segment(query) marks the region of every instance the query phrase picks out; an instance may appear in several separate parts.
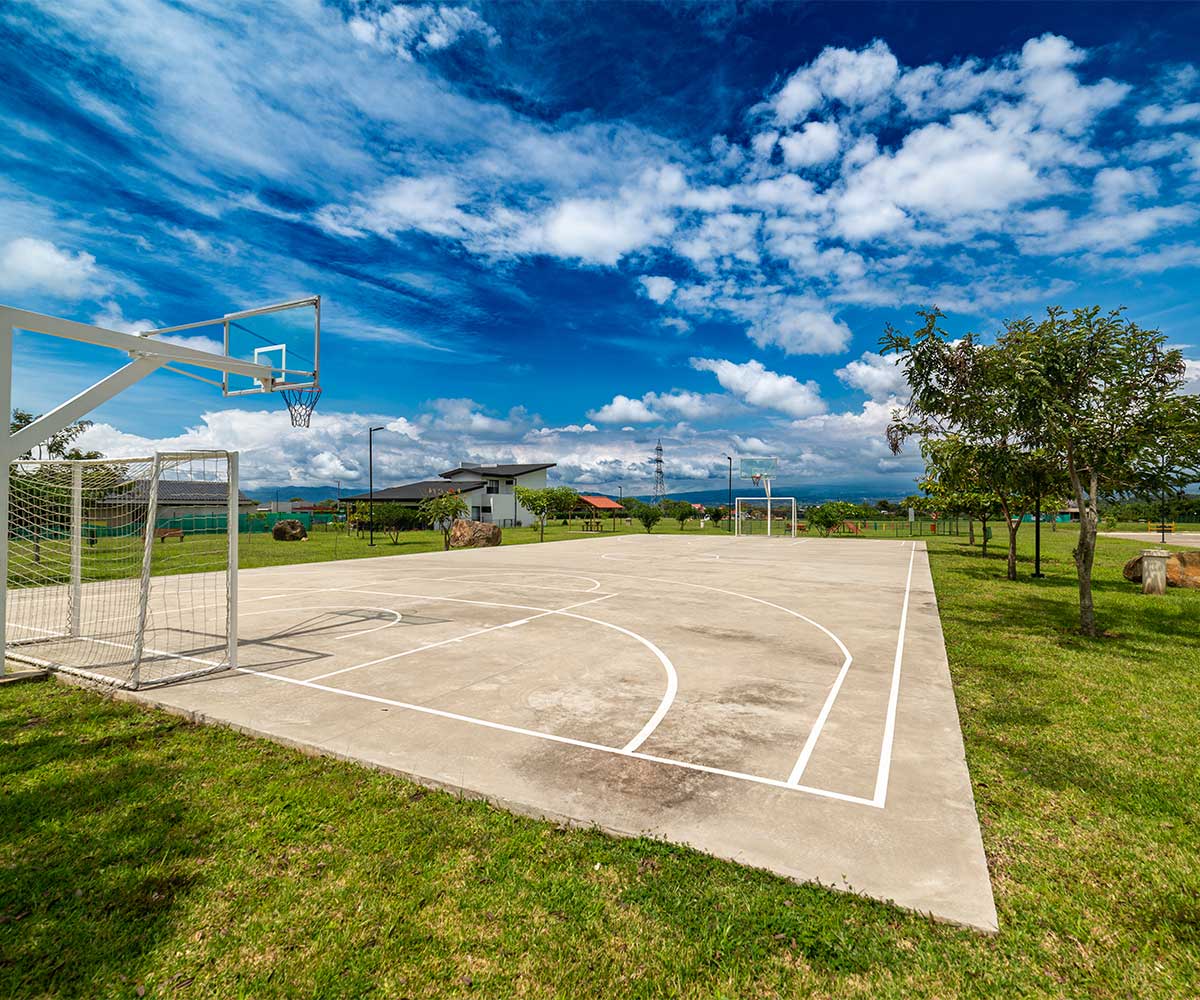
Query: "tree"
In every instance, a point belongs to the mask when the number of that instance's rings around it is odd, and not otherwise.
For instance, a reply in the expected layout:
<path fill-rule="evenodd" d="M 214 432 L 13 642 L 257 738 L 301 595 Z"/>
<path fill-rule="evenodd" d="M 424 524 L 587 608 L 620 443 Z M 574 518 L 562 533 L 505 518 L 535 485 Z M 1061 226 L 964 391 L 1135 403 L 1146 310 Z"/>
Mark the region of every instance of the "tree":
<path fill-rule="evenodd" d="M 540 541 L 544 541 L 544 530 L 546 519 L 553 507 L 553 500 L 548 489 L 541 489 L 519 486 L 514 486 L 514 491 L 518 504 L 532 514 L 537 520 L 540 531 Z"/>
<path fill-rule="evenodd" d="M 568 486 L 548 487 L 544 491 L 549 499 L 547 516 L 567 518 L 576 508 L 579 502 L 579 493 Z"/>
<path fill-rule="evenodd" d="M 83 451 L 73 446 L 74 441 L 94 424 L 90 420 L 78 420 L 52 436 L 47 440 L 24 454 L 23 458 L 81 460 L 102 458 L 103 454 L 98 451 Z M 37 420 L 39 416 L 18 408 L 14 408 L 10 428 L 11 433 L 15 433 Z"/>
<path fill-rule="evenodd" d="M 684 528 L 687 521 L 695 517 L 697 510 L 687 501 L 666 499 L 661 503 L 660 508 L 663 514 L 678 521 L 681 532 Z"/>
<path fill-rule="evenodd" d="M 728 512 L 724 506 L 710 506 L 705 508 L 705 514 L 715 527 L 719 527 L 721 522 L 726 516 Z"/>
<path fill-rule="evenodd" d="M 858 511 L 857 505 L 843 501 L 832 501 L 808 509 L 806 516 L 807 523 L 818 530 L 823 537 L 828 537 L 832 531 L 854 517 Z"/>
<path fill-rule="evenodd" d="M 421 501 L 417 508 L 419 516 L 423 522 L 430 524 L 443 532 L 444 550 L 449 550 L 451 529 L 455 520 L 469 516 L 470 508 L 457 490 L 449 490 L 441 494 L 431 494 Z"/>
<path fill-rule="evenodd" d="M 982 529 L 982 555 L 987 556 L 987 522 L 999 516 L 1000 510 L 998 498 L 980 480 L 977 469 L 968 461 L 966 456 L 947 439 L 928 439 L 921 444 L 926 465 L 925 474 L 919 485 L 928 495 L 928 501 L 944 513 L 961 513 L 968 518 L 968 545 L 975 546 L 974 521 L 979 519 Z"/>
<path fill-rule="evenodd" d="M 938 324 L 943 314 L 935 310 L 923 313 L 925 324 L 912 336 L 898 334 L 891 326 L 884 332 L 884 353 L 898 353 L 912 392 L 909 404 L 894 413 L 887 440 L 897 454 L 908 436 L 919 435 L 927 456 L 935 443 L 943 464 L 966 470 L 982 490 L 994 495 L 1008 534 L 1007 577 L 1017 580 L 1017 536 L 1026 514 L 1032 509 L 1037 496 L 1054 489 L 1055 464 L 1030 436 L 1029 415 L 1035 404 L 1018 356 L 1002 344 L 982 345 L 970 334 L 960 340 L 950 340 Z"/>
<path fill-rule="evenodd" d="M 626 500 L 626 506 L 633 518 L 641 523 L 649 535 L 653 528 L 663 516 L 663 512 L 660 507 L 635 500 Z"/>
<path fill-rule="evenodd" d="M 1099 306 L 1067 312 L 1054 306 L 1038 324 L 1029 318 L 1008 322 L 998 345 L 1012 354 L 1036 404 L 1028 415 L 1027 437 L 1064 465 L 1080 515 L 1079 540 L 1074 552 L 1078 580 L 1081 630 L 1087 635 L 1097 635 L 1091 580 L 1102 493 L 1144 486 L 1152 476 L 1174 483 L 1193 482 L 1200 478 L 1200 397 L 1181 394 L 1187 372 L 1180 350 L 1166 348 L 1166 339 L 1158 330 L 1144 330 L 1118 310 L 1103 313 Z"/>
<path fill-rule="evenodd" d="M 387 533 L 394 544 L 399 544 L 399 536 L 402 532 L 416 530 L 424 525 L 421 511 L 395 502 L 375 503 L 374 521 L 375 527 Z"/>

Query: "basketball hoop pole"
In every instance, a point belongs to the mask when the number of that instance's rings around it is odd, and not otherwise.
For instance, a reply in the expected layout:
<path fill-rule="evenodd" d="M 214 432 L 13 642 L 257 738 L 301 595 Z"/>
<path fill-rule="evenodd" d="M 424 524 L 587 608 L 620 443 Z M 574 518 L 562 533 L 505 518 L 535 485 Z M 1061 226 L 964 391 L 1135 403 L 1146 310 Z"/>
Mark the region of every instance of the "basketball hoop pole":
<path fill-rule="evenodd" d="M 270 378 L 272 373 L 269 367 L 161 341 L 149 341 L 145 337 L 113 331 L 77 322 L 0 305 L 0 409 L 5 417 L 0 432 L 0 582 L 0 677 L 4 674 L 5 621 L 8 567 L 10 476 L 11 463 L 126 389 L 152 373 L 173 363 L 183 363 L 211 370 L 237 373 L 252 378 Z M 133 360 L 13 434 L 10 430 L 13 347 L 17 329 L 125 351 Z"/>

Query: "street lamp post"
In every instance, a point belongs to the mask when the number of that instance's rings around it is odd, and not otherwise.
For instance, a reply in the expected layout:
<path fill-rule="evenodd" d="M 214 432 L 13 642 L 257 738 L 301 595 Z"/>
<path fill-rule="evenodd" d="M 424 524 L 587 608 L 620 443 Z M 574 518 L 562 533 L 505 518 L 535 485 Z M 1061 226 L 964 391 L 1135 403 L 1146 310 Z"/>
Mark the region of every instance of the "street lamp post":
<path fill-rule="evenodd" d="M 618 484 L 619 498 L 619 502 L 623 510 L 623 485 Z M 614 526 L 613 530 L 616 531 L 616 519 L 614 515 Z"/>
<path fill-rule="evenodd" d="M 385 428 L 381 426 L 369 428 L 369 519 L 370 523 L 369 528 L 369 546 L 374 548 L 373 533 L 374 526 L 373 505 L 374 501 L 373 478 L 373 436 L 375 432 L 381 431 Z"/>
<path fill-rule="evenodd" d="M 727 530 L 732 530 L 732 521 L 734 513 L 733 507 L 732 486 L 732 456 L 724 455 L 728 462 L 728 494 L 726 518 L 728 527 Z"/>
<path fill-rule="evenodd" d="M 1032 577 L 1041 578 L 1045 575 L 1041 572 L 1040 551 L 1040 540 L 1042 516 L 1041 513 L 1041 496 L 1039 491 L 1035 496 L 1035 567 Z"/>

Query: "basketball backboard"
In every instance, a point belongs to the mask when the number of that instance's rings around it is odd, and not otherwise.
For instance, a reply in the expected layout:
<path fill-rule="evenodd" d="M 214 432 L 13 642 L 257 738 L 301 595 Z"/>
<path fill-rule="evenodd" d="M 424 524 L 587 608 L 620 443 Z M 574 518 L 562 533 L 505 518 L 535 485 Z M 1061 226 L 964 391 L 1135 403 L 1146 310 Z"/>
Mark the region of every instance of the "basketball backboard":
<path fill-rule="evenodd" d="M 271 378 L 267 379 L 226 372 L 218 383 L 227 397 L 287 390 L 319 389 L 320 296 L 312 296 L 229 313 L 220 318 L 159 329 L 142 335 L 148 337 L 169 337 L 181 343 L 195 337 L 207 337 L 220 342 L 226 357 L 266 366 L 271 370 Z M 191 372 L 173 368 L 183 374 L 199 377 Z"/>
<path fill-rule="evenodd" d="M 752 480 L 756 482 L 773 479 L 778 472 L 778 458 L 752 457 L 741 457 L 739 476 L 744 480 Z"/>

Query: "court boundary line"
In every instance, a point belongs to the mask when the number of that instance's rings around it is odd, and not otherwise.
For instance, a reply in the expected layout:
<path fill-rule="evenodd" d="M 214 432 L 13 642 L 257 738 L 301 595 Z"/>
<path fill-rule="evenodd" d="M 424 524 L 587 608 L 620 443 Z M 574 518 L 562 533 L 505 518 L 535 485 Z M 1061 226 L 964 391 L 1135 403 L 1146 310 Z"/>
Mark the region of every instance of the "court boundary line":
<path fill-rule="evenodd" d="M 910 555 L 896 649 L 891 686 L 885 720 L 884 733 L 882 742 L 874 796 L 874 802 L 879 809 L 885 808 L 890 773 L 903 654 L 908 616 L 911 586 L 917 543 L 913 540 Z"/>
<path fill-rule="evenodd" d="M 734 779 L 875 808 L 879 808 L 874 800 L 806 785 L 791 785 L 782 780 L 629 750 L 473 717 L 434 708 L 344 689 L 238 666 L 235 671 L 322 692 L 385 705 L 436 717 L 443 718 L 491 729 L 630 758 L 728 777 Z"/>

